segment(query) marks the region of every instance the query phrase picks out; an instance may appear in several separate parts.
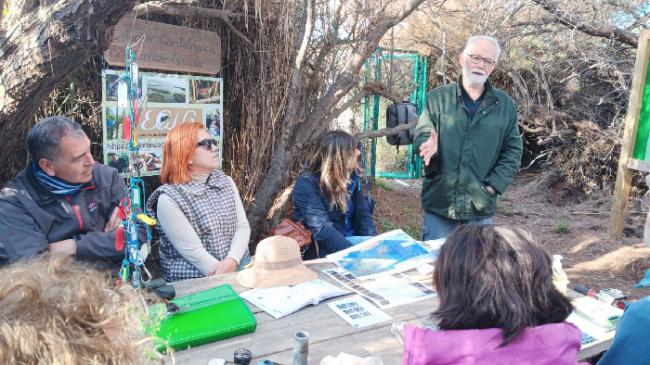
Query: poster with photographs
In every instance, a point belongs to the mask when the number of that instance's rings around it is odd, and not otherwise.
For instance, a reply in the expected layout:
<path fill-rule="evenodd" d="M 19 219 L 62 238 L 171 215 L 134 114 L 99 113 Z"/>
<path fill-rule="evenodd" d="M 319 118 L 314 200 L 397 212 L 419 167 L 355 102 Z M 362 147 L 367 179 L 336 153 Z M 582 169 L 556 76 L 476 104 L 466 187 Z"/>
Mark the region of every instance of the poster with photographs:
<path fill-rule="evenodd" d="M 219 158 L 222 159 L 223 111 L 223 80 L 219 78 L 185 75 L 139 72 L 137 93 L 142 103 L 140 111 L 140 122 L 138 126 L 139 145 L 138 168 L 142 176 L 159 175 L 162 167 L 164 139 L 169 131 L 180 123 L 193 122 L 201 122 L 212 137 L 219 142 L 218 147 Z M 117 169 L 124 176 L 129 166 L 130 154 L 128 148 L 129 142 L 127 138 L 132 127 L 124 125 L 124 120 L 128 113 L 128 109 L 118 106 L 118 87 L 121 70 L 105 70 L 102 75 L 102 110 L 104 163 Z"/>

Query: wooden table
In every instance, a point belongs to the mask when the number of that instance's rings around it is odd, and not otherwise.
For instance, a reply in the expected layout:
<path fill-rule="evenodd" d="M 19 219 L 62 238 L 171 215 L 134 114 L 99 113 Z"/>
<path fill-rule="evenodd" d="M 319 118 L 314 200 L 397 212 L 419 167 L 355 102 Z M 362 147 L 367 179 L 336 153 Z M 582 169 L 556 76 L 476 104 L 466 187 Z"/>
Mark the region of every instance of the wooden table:
<path fill-rule="evenodd" d="M 305 331 L 309 333 L 309 364 L 317 364 L 327 355 L 336 356 L 340 351 L 363 357 L 370 356 L 380 357 L 386 365 L 401 364 L 402 358 L 402 346 L 390 331 L 392 323 L 400 321 L 414 322 L 429 317 L 438 305 L 438 299 L 434 298 L 384 310 L 393 319 L 383 323 L 360 329 L 353 328 L 326 305 L 309 306 L 283 318 L 277 320 L 253 305 L 247 303 L 257 319 L 257 330 L 253 333 L 215 342 L 194 348 L 176 352 L 175 356 L 177 364 L 207 364 L 210 359 L 221 358 L 232 361 L 234 350 L 244 347 L 252 351 L 254 358 L 253 365 L 263 359 L 269 359 L 282 364 L 291 364 L 295 331 Z M 230 284 L 236 292 L 241 292 L 249 289 L 237 284 L 234 274 L 190 280 L 174 283 L 178 297 L 224 284 Z M 578 356 L 579 361 L 606 350 L 611 343 L 610 339 L 590 344 L 581 350 Z M 326 260 L 314 260 L 306 263 L 311 269 L 319 273 L 320 278 L 332 283 L 340 285 L 320 270 L 334 266 Z M 429 274 L 422 280 L 431 280 Z"/>

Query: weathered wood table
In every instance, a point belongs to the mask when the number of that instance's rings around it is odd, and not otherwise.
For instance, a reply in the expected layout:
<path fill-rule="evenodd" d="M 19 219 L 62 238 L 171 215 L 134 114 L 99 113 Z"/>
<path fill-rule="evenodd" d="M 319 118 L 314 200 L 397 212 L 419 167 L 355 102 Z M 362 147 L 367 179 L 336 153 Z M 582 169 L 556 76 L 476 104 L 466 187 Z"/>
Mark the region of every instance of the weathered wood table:
<path fill-rule="evenodd" d="M 386 365 L 401 364 L 402 356 L 402 346 L 389 330 L 394 322 L 403 321 L 412 322 L 426 318 L 434 311 L 438 304 L 437 298 L 421 300 L 417 302 L 384 310 L 393 319 L 376 325 L 358 329 L 353 328 L 326 305 L 322 303 L 316 306 L 309 306 L 287 316 L 277 320 L 252 304 L 247 303 L 257 319 L 257 330 L 253 333 L 211 343 L 194 348 L 176 352 L 175 356 L 177 364 L 207 364 L 212 358 L 221 358 L 232 361 L 234 351 L 243 347 L 248 348 L 253 354 L 254 360 L 251 364 L 255 365 L 260 360 L 269 359 L 281 364 L 291 364 L 295 331 L 305 331 L 309 333 L 309 364 L 318 364 L 322 358 L 328 355 L 336 356 L 340 351 L 363 357 L 370 356 L 380 357 Z M 178 297 L 225 284 L 231 285 L 236 292 L 241 292 L 249 289 L 236 284 L 235 273 L 216 277 L 209 277 L 174 283 Z M 611 339 L 590 344 L 581 350 L 578 357 L 584 359 L 606 350 L 611 343 Z M 305 263 L 313 270 L 319 273 L 320 278 L 339 286 L 341 286 L 320 270 L 335 266 L 327 260 L 313 260 Z M 422 280 L 431 280 L 431 275 L 422 276 Z M 329 299 L 336 300 L 344 297 Z"/>

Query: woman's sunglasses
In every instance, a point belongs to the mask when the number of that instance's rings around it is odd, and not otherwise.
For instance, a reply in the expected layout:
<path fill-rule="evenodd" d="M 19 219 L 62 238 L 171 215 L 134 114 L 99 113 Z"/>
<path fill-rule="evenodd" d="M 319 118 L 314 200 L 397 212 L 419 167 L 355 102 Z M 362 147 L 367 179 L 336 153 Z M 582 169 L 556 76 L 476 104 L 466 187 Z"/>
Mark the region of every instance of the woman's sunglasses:
<path fill-rule="evenodd" d="M 201 147 L 207 150 L 212 150 L 213 145 L 214 146 L 218 148 L 219 144 L 218 140 L 214 139 L 205 139 L 203 140 L 202 140 L 197 143 L 197 147 Z"/>

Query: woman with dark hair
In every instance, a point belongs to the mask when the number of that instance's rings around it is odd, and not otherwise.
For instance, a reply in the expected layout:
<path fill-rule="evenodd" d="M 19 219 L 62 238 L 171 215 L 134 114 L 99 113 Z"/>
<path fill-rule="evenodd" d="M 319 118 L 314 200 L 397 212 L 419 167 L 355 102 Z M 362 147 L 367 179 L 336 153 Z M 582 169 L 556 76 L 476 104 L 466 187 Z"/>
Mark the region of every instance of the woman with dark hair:
<path fill-rule="evenodd" d="M 564 321 L 572 311 L 572 304 L 553 286 L 551 259 L 548 253 L 534 243 L 529 233 L 522 229 L 476 225 L 461 225 L 453 231 L 441 249 L 433 277 L 440 303 L 433 316 L 440 330 L 436 331 L 405 325 L 403 364 L 520 364 L 551 365 L 576 364 L 576 356 L 581 346 L 581 332 L 577 327 Z"/>
<path fill-rule="evenodd" d="M 360 174 L 358 141 L 352 135 L 340 130 L 325 132 L 320 138 L 308 160 L 306 168 L 296 181 L 292 196 L 295 221 L 302 221 L 311 232 L 318 246 L 318 251 L 314 244 L 308 248 L 303 257 L 307 259 L 325 256 L 352 246 L 352 243 L 345 237 L 356 236 L 373 236 L 377 234 L 367 198 L 362 191 L 359 175 Z"/>

